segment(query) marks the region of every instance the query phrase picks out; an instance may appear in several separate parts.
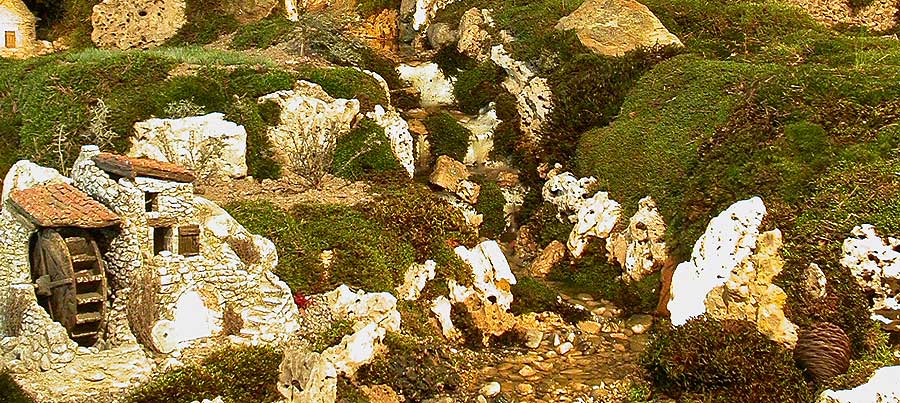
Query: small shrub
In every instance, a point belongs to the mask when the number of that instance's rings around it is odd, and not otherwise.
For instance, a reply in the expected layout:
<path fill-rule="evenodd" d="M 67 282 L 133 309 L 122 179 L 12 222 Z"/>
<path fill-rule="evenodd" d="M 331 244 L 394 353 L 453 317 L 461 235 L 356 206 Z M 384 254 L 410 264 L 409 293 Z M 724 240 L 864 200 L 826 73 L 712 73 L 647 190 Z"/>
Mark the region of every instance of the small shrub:
<path fill-rule="evenodd" d="M 467 71 L 478 67 L 478 62 L 475 60 L 467 56 L 462 54 L 458 51 L 456 46 L 445 46 L 436 53 L 432 60 L 436 64 L 440 67 L 441 70 L 452 76 L 459 72 Z M 454 23 L 454 24 L 459 22 L 458 18 Z"/>
<path fill-rule="evenodd" d="M 204 115 L 206 113 L 203 107 L 195 103 L 190 99 L 181 99 L 168 103 L 165 107 L 163 116 L 172 119 L 179 119 L 188 117 Z"/>
<path fill-rule="evenodd" d="M 135 389 L 125 400 L 131 403 L 185 402 L 205 399 L 211 396 L 222 396 L 226 402 L 274 402 L 282 399 L 275 387 L 278 376 L 278 368 L 282 360 L 282 353 L 270 347 L 228 347 L 211 353 L 198 364 L 192 364 L 161 374 L 157 374 L 148 382 Z"/>
<path fill-rule="evenodd" d="M 800 370 L 795 365 L 790 351 L 769 340 L 757 331 L 754 323 L 730 320 L 719 321 L 702 317 L 691 319 L 681 327 L 659 326 L 641 360 L 655 384 L 667 393 L 677 396 L 686 393 L 703 396 L 704 400 L 740 396 L 742 401 L 751 403 L 764 402 L 797 402 L 810 401 L 812 396 Z"/>
<path fill-rule="evenodd" d="M 274 123 L 265 121 L 263 113 L 266 109 L 266 105 L 259 105 L 255 102 L 245 98 L 241 98 L 228 111 L 225 118 L 237 122 L 242 122 L 247 132 L 247 150 L 246 157 L 248 169 L 248 175 L 258 180 L 267 179 L 277 179 L 281 177 L 282 171 L 281 164 L 276 160 L 274 151 L 270 140 L 267 134 L 267 126 Z"/>
<path fill-rule="evenodd" d="M 467 152 L 469 140 L 471 136 L 471 132 L 460 124 L 453 116 L 446 112 L 440 112 L 440 113 L 428 116 L 423 122 L 428 130 L 431 147 L 431 154 L 436 158 L 441 155 L 446 155 L 458 161 L 463 161 Z"/>
<path fill-rule="evenodd" d="M 506 227 L 506 218 L 504 208 L 506 204 L 506 200 L 500 187 L 494 182 L 479 181 L 481 185 L 480 193 L 477 202 L 474 207 L 477 212 L 483 214 L 483 221 L 480 230 L 481 235 L 491 239 L 495 239 L 502 235 Z"/>
<path fill-rule="evenodd" d="M 352 180 L 359 180 L 370 174 L 376 173 L 405 171 L 393 154 L 390 143 L 383 129 L 370 119 L 362 119 L 351 132 L 339 138 L 336 147 L 331 172 L 336 176 Z"/>

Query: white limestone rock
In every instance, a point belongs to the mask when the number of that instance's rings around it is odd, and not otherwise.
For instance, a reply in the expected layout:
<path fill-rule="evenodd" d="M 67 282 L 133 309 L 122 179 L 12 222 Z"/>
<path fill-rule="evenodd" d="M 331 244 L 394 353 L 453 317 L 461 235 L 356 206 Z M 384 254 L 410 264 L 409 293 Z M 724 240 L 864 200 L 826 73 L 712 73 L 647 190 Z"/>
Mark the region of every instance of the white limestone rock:
<path fill-rule="evenodd" d="M 343 374 L 351 376 L 362 366 L 372 361 L 378 351 L 378 347 L 386 334 L 386 330 L 375 323 L 369 322 L 365 326 L 350 335 L 344 336 L 340 344 L 330 347 L 323 352 L 322 357 L 333 365 L 339 374 Z"/>
<path fill-rule="evenodd" d="M 513 59 L 505 49 L 503 45 L 496 45 L 491 48 L 490 59 L 506 71 L 507 77 L 502 84 L 504 88 L 517 98 L 517 109 L 521 118 L 520 126 L 527 139 L 535 145 L 540 138 L 539 129 L 547 118 L 552 108 L 552 92 L 546 79 L 538 76 L 525 63 Z"/>
<path fill-rule="evenodd" d="M 839 391 L 827 390 L 821 394 L 816 403 L 879 403 L 900 402 L 900 381 L 900 366 L 892 366 L 878 369 L 866 383 L 852 389 Z"/>
<path fill-rule="evenodd" d="M 454 340 L 458 337 L 459 333 L 452 322 L 451 317 L 451 311 L 452 307 L 451 302 L 447 297 L 439 296 L 432 302 L 430 310 L 435 314 L 441 327 L 441 331 L 445 338 L 450 340 Z"/>
<path fill-rule="evenodd" d="M 413 19 L 412 26 L 414 30 L 422 32 L 423 28 L 427 28 L 427 25 L 439 10 L 456 1 L 457 0 L 416 0 L 415 5 L 415 11 L 413 15 Z"/>
<path fill-rule="evenodd" d="M 513 297 L 508 287 L 516 284 L 516 279 L 511 270 L 507 260 L 496 241 L 487 240 L 469 250 L 464 246 L 459 246 L 455 249 L 455 253 L 472 268 L 473 280 L 473 285 L 480 298 L 487 303 L 496 304 L 505 310 L 509 309 Z M 466 298 L 453 298 L 454 302 L 463 302 Z M 450 293 L 453 294 L 453 288 Z"/>
<path fill-rule="evenodd" d="M 325 295 L 334 317 L 347 319 L 358 323 L 353 329 L 371 322 L 390 331 L 399 331 L 401 319 L 399 313 L 396 309 L 397 299 L 389 293 L 367 293 L 363 291 L 355 292 L 345 285 L 341 286 Z"/>
<path fill-rule="evenodd" d="M 803 283 L 804 291 L 809 298 L 816 299 L 824 298 L 827 293 L 827 278 L 817 263 L 810 263 L 804 271 Z"/>
<path fill-rule="evenodd" d="M 476 118 L 462 120 L 460 124 L 470 130 L 472 134 L 468 143 L 468 148 L 463 162 L 467 165 L 482 164 L 489 160 L 489 156 L 493 148 L 493 143 L 494 131 L 502 121 L 497 118 L 495 104 L 492 102 L 482 110 Z"/>
<path fill-rule="evenodd" d="M 247 134 L 245 128 L 232 122 L 225 120 L 223 113 L 211 113 L 203 116 L 188 117 L 180 119 L 152 119 L 135 123 L 131 147 L 128 155 L 132 157 L 142 157 L 179 164 L 193 170 L 201 178 L 213 176 L 222 177 L 240 178 L 247 175 L 246 155 L 247 143 Z"/>
<path fill-rule="evenodd" d="M 565 214 L 569 221 L 573 224 L 577 222 L 577 215 L 568 215 L 577 212 L 590 197 L 589 190 L 596 182 L 595 177 L 576 178 L 571 172 L 564 172 L 564 173 L 553 175 L 546 181 L 542 189 L 542 196 L 545 201 L 549 202 L 557 207 L 561 214 Z"/>
<path fill-rule="evenodd" d="M 387 110 L 380 105 L 376 105 L 373 112 L 369 112 L 365 115 L 374 121 L 384 129 L 385 133 L 390 141 L 392 151 L 394 155 L 412 179 L 415 170 L 414 145 L 414 140 L 412 135 L 409 131 L 409 126 L 407 122 L 394 108 L 389 106 Z"/>
<path fill-rule="evenodd" d="M 401 64 L 397 69 L 401 79 L 408 82 L 419 91 L 421 106 L 425 108 L 450 105 L 455 102 L 453 90 L 455 79 L 446 77 L 444 73 L 436 63 L 424 63 L 416 65 Z"/>
<path fill-rule="evenodd" d="M 284 357 L 279 367 L 279 377 L 276 385 L 279 392 L 285 398 L 288 403 L 334 403 L 337 396 L 337 371 L 333 364 L 325 358 L 323 354 L 308 351 L 304 349 L 290 349 L 285 352 Z"/>
<path fill-rule="evenodd" d="M 584 202 L 577 211 L 577 221 L 568 238 L 567 246 L 573 257 L 577 258 L 581 257 L 588 243 L 591 238 L 607 239 L 621 216 L 621 206 L 613 200 L 609 199 L 607 192 L 597 192 L 594 196 Z"/>
<path fill-rule="evenodd" d="M 704 234 L 695 244 L 690 261 L 679 264 L 673 275 L 670 293 L 670 299 L 667 306 L 671 314 L 672 324 L 682 325 L 691 317 L 702 315 L 706 311 L 704 303 L 707 294 L 715 288 L 723 285 L 729 278 L 732 271 L 752 255 L 759 233 L 759 227 L 766 212 L 765 206 L 759 197 L 737 202 L 711 220 Z"/>
<path fill-rule="evenodd" d="M 673 324 L 680 326 L 692 317 L 704 314 L 717 319 L 736 319 L 754 322 L 760 332 L 772 340 L 791 348 L 797 343 L 797 326 L 787 319 L 784 312 L 787 296 L 781 288 L 773 284 L 773 279 L 783 270 L 784 260 L 781 256 L 782 239 L 781 232 L 777 229 L 760 234 L 759 229 L 766 210 L 761 199 L 755 197 L 734 204 L 712 220 L 694 248 L 690 261 L 679 264 L 672 277 L 668 306 Z"/>
<path fill-rule="evenodd" d="M 622 277 L 626 282 L 632 282 L 639 281 L 660 269 L 668 257 L 664 236 L 666 231 L 666 225 L 652 198 L 648 196 L 639 201 L 639 209 L 629 221 L 628 226 L 621 232 L 612 234 L 606 244 L 611 262 L 618 262 L 624 269 Z"/>
<path fill-rule="evenodd" d="M 872 295 L 872 302 L 870 308 L 871 318 L 881 323 L 884 329 L 894 331 L 900 331 L 900 250 L 900 240 L 889 236 L 886 241 L 880 237 L 872 225 L 865 224 L 854 228 L 851 232 L 852 236 L 846 239 L 843 243 L 842 249 L 844 254 L 840 261 L 841 265 L 849 270 L 856 281 L 865 292 Z"/>
<path fill-rule="evenodd" d="M 435 276 L 436 263 L 432 260 L 428 260 L 423 264 L 414 263 L 409 267 L 404 276 L 404 283 L 397 287 L 396 291 L 399 298 L 410 301 L 417 300 L 429 280 L 433 280 Z"/>

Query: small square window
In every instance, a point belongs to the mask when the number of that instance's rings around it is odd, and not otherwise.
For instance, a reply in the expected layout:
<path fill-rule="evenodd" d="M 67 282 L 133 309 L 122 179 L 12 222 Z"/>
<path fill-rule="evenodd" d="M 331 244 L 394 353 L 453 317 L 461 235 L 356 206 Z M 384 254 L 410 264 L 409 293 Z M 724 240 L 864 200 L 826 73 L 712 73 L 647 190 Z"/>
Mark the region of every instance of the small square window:
<path fill-rule="evenodd" d="M 5 47 L 8 48 L 12 49 L 17 48 L 17 36 L 15 31 L 5 31 Z"/>
<path fill-rule="evenodd" d="M 158 201 L 158 193 L 150 192 L 145 192 L 145 212 L 155 212 L 159 210 Z"/>
<path fill-rule="evenodd" d="M 200 254 L 200 238 L 199 240 L 200 230 L 198 225 L 191 225 L 179 227 L 179 254 L 183 256 L 195 256 Z"/>
<path fill-rule="evenodd" d="M 152 229 L 153 233 L 153 247 L 154 255 L 157 255 L 163 251 L 171 251 L 172 239 L 172 232 L 173 232 L 171 227 L 157 227 Z"/>

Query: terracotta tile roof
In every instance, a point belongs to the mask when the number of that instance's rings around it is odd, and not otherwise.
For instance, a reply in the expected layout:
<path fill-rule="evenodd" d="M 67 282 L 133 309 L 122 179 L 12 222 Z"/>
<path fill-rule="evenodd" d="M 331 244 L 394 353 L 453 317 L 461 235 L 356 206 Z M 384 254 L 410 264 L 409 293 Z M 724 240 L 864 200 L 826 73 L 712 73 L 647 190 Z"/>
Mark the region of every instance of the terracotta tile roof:
<path fill-rule="evenodd" d="M 107 208 L 80 190 L 66 183 L 59 183 L 36 187 L 12 193 L 10 199 L 14 207 L 38 225 L 44 227 L 63 227 L 102 228 L 114 225 L 119 222 L 119 217 Z"/>
<path fill-rule="evenodd" d="M 192 171 L 176 164 L 149 159 L 128 157 L 109 153 L 101 153 L 92 159 L 98 167 L 109 173 L 133 179 L 136 177 L 148 177 L 187 183 L 193 182 L 196 178 Z"/>

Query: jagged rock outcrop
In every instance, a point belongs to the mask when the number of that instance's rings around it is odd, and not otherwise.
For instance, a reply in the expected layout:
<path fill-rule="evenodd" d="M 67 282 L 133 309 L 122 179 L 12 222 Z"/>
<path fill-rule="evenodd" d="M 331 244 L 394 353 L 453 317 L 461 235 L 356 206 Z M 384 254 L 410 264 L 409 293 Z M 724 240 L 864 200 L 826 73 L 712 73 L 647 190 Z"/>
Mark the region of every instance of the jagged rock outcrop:
<path fill-rule="evenodd" d="M 797 327 L 785 317 L 784 307 L 787 297 L 783 290 L 772 283 L 772 279 L 783 269 L 784 261 L 780 254 L 782 244 L 781 233 L 777 229 L 760 234 L 759 228 L 767 211 L 761 199 L 754 198 L 737 202 L 711 220 L 704 235 L 695 244 L 690 261 L 679 264 L 672 277 L 668 307 L 673 325 L 683 325 L 689 318 L 705 314 L 713 318 L 746 320 L 756 323 L 758 330 L 772 340 L 791 347 L 797 342 Z"/>
<path fill-rule="evenodd" d="M 900 401 L 900 382 L 896 382 L 900 377 L 900 366 L 892 366 L 878 369 L 869 380 L 865 383 L 852 389 L 839 391 L 827 390 L 821 394 L 816 403 L 884 403 Z"/>
<path fill-rule="evenodd" d="M 505 89 L 517 98 L 517 110 L 520 116 L 520 128 L 530 143 L 537 144 L 540 137 L 538 132 L 552 109 L 552 92 L 546 78 L 540 77 L 527 66 L 524 62 L 518 61 L 511 57 L 502 44 L 491 47 L 490 59 L 506 71 L 507 77 L 502 84 Z"/>
<path fill-rule="evenodd" d="M 167 40 L 176 35 L 178 31 L 186 22 L 186 6 L 184 0 L 141 0 L 137 1 L 123 0 L 105 0 L 94 6 L 91 18 L 93 29 L 91 36 L 92 41 L 99 47 L 124 49 L 139 48 L 148 48 L 162 45 Z"/>
<path fill-rule="evenodd" d="M 638 210 L 630 220 L 628 226 L 621 232 L 617 232 L 612 234 L 606 244 L 611 262 L 618 262 L 623 268 L 622 278 L 627 282 L 639 281 L 660 269 L 668 257 L 665 240 L 666 225 L 652 198 L 648 196 L 640 200 Z"/>
<path fill-rule="evenodd" d="M 488 10 L 472 8 L 465 12 L 461 18 L 458 29 L 458 36 L 457 49 L 460 53 L 470 57 L 480 62 L 487 60 L 490 56 L 490 50 L 491 40 L 490 35 L 486 28 L 493 23 Z"/>
<path fill-rule="evenodd" d="M 584 201 L 577 211 L 577 220 L 568 238 L 567 246 L 573 257 L 577 258 L 581 257 L 588 243 L 591 238 L 607 239 L 621 216 L 621 206 L 616 201 L 609 199 L 607 192 L 597 192 L 594 196 Z"/>
<path fill-rule="evenodd" d="M 453 90 L 455 80 L 452 78 L 448 78 L 436 63 L 424 63 L 416 65 L 411 65 L 403 64 L 398 66 L 397 70 L 401 79 L 408 82 L 419 91 L 421 107 L 428 107 L 452 105 L 455 101 Z"/>
<path fill-rule="evenodd" d="M 349 320 L 360 324 L 373 323 L 390 331 L 399 331 L 401 319 L 399 313 L 396 309 L 397 299 L 389 293 L 382 292 L 378 293 L 367 293 L 363 291 L 354 292 L 345 285 L 341 286 L 325 295 L 334 317 Z"/>
<path fill-rule="evenodd" d="M 432 302 L 430 310 L 435 314 L 440 324 L 442 335 L 449 340 L 453 340 L 459 337 L 459 332 L 452 323 L 451 316 L 452 305 L 450 300 L 444 296 L 439 296 Z"/>
<path fill-rule="evenodd" d="M 609 56 L 621 56 L 631 50 L 656 46 L 683 46 L 680 40 L 666 29 L 655 15 L 645 6 L 633 0 L 587 0 L 575 11 L 559 20 L 556 30 L 576 30 L 577 37 L 584 46 L 599 54 Z"/>
<path fill-rule="evenodd" d="M 871 295 L 871 303 L 870 310 L 872 319 L 881 323 L 884 329 L 894 331 L 900 331 L 900 240 L 889 236 L 886 241 L 879 236 L 873 226 L 867 224 L 853 228 L 852 236 L 844 240 L 842 248 L 844 254 L 840 261 L 841 265 L 849 270 L 851 274 L 864 292 Z"/>
<path fill-rule="evenodd" d="M 544 277 L 549 274 L 553 267 L 561 261 L 565 257 L 566 251 L 566 246 L 559 241 L 555 240 L 550 243 L 532 263 L 530 267 L 530 274 L 535 277 Z"/>
<path fill-rule="evenodd" d="M 351 123 L 359 112 L 360 105 L 358 100 L 335 99 L 328 95 L 319 85 L 305 81 L 299 81 L 293 90 L 280 91 L 258 98 L 260 103 L 273 102 L 280 106 L 279 124 L 268 129 L 267 133 L 277 156 L 284 165 L 295 171 L 316 168 L 309 166 L 324 154 L 332 150 L 339 136 L 349 131 Z"/>
<path fill-rule="evenodd" d="M 382 127 L 390 141 L 392 151 L 394 155 L 412 179 L 415 169 L 415 161 L 413 149 L 414 145 L 414 140 L 409 131 L 409 126 L 405 119 L 392 107 L 385 108 L 380 105 L 376 105 L 373 112 L 366 113 L 367 117 L 374 120 L 378 125 Z"/>
<path fill-rule="evenodd" d="M 579 209 L 586 200 L 592 196 L 589 193 L 591 187 L 596 183 L 596 179 L 592 177 L 577 178 L 569 172 L 553 175 L 551 175 L 542 188 L 542 196 L 544 200 L 556 206 L 560 213 L 565 215 L 568 220 L 573 223 L 577 222 L 577 217 L 571 215 L 579 210 Z"/>
<path fill-rule="evenodd" d="M 319 353 L 309 351 L 305 349 L 287 349 L 284 354 L 284 358 L 279 367 L 279 376 L 277 384 L 277 389 L 286 399 L 288 403 L 333 403 L 337 396 L 337 369 Z"/>
<path fill-rule="evenodd" d="M 436 274 L 436 262 L 429 260 L 423 264 L 413 263 L 407 270 L 404 276 L 404 281 L 396 290 L 398 297 L 405 300 L 413 301 L 418 299 L 427 282 L 434 279 Z"/>
<path fill-rule="evenodd" d="M 247 175 L 246 154 L 247 145 L 246 140 L 247 134 L 245 128 L 232 122 L 225 120 L 223 113 L 213 113 L 202 116 L 187 117 L 180 119 L 152 119 L 135 123 L 129 156 L 149 158 L 161 161 L 176 163 L 193 170 L 200 178 L 215 177 L 241 178 Z"/>

